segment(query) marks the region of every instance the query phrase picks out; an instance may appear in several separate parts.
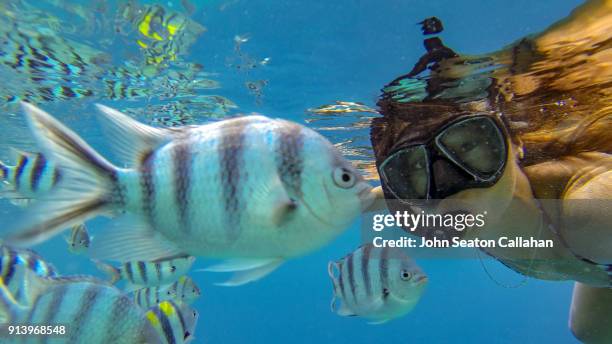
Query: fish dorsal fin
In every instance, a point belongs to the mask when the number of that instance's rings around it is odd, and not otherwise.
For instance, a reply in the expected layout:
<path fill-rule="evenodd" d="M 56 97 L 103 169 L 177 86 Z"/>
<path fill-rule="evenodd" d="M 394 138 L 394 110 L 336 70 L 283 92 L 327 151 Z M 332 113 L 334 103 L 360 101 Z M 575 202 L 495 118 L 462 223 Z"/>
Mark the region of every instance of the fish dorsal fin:
<path fill-rule="evenodd" d="M 218 283 L 219 286 L 238 286 L 253 282 L 262 278 L 269 274 L 278 268 L 285 260 L 280 259 L 260 259 L 254 260 L 244 259 L 230 260 L 204 269 L 204 271 L 213 272 L 235 272 L 228 281 L 222 283 Z"/>
<path fill-rule="evenodd" d="M 152 127 L 139 122 L 117 110 L 111 108 L 100 104 L 95 105 L 102 115 L 99 118 L 115 153 L 125 162 L 133 164 L 142 160 L 144 156 L 167 141 L 171 140 L 174 133 L 170 130 Z"/>
<path fill-rule="evenodd" d="M 142 220 L 133 216 L 125 215 L 114 220 L 112 224 L 108 228 L 97 235 L 96 240 L 91 242 L 90 248 L 88 252 L 89 256 L 98 260 L 108 260 L 121 262 L 136 261 L 151 261 L 168 257 L 187 255 L 176 247 L 160 233 L 153 230 Z"/>

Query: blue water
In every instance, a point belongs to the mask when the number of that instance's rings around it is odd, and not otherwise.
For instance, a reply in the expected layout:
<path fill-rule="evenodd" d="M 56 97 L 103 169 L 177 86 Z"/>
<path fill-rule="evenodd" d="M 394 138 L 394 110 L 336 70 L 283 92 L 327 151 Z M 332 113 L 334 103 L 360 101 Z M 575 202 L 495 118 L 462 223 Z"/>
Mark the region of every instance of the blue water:
<path fill-rule="evenodd" d="M 229 98 L 239 105 L 239 112 L 257 112 L 302 122 L 306 119 L 305 109 L 339 100 L 360 101 L 374 107 L 380 87 L 397 76 L 406 73 L 423 52 L 421 35 L 415 23 L 431 15 L 442 17 L 446 29 L 442 36 L 447 45 L 462 53 L 482 53 L 496 50 L 526 35 L 537 32 L 565 16 L 581 2 L 576 0 L 504 1 L 499 0 L 429 1 L 398 0 L 322 1 L 229 1 L 223 10 L 218 9 L 224 2 L 202 0 L 192 18 L 206 26 L 208 31 L 199 38 L 187 59 L 204 65 L 207 71 L 218 73 L 216 77 L 223 87 L 213 92 Z M 383 325 L 368 325 L 362 318 L 342 318 L 330 311 L 331 285 L 326 272 L 327 261 L 342 257 L 359 245 L 359 224 L 355 223 L 338 239 L 321 250 L 286 263 L 280 269 L 261 281 L 237 288 L 224 288 L 213 286 L 224 277 L 194 271 L 193 276 L 203 289 L 203 295 L 194 306 L 201 312 L 195 343 L 543 343 L 576 343 L 567 327 L 572 282 L 544 282 L 531 279 L 519 288 L 503 288 L 485 273 L 480 260 L 419 260 L 419 264 L 430 277 L 428 288 L 415 310 L 406 316 Z M 70 255 L 62 238 L 56 238 L 35 248 L 56 265 L 62 273 L 99 273 L 83 258 Z M 103 152 L 109 148 L 90 115 L 92 99 L 78 105 L 80 119 L 67 122 Z M 227 66 L 227 60 L 234 55 L 234 35 L 249 34 L 250 38 L 241 50 L 259 59 L 270 57 L 269 65 L 244 72 Z M 489 259 L 485 264 L 495 279 L 509 285 L 521 284 L 524 278 Z M 269 80 L 259 104 L 243 85 L 246 80 Z M 61 102 L 43 106 L 50 111 L 61 116 L 75 110 L 75 102 Z M 12 214 L 14 208 L 3 200 L 3 214 Z M 104 221 L 95 221 L 90 226 L 94 235 Z M 107 105 L 121 107 L 125 102 L 101 101 Z M 207 262 L 199 259 L 194 268 L 206 267 Z M 329 137 L 336 142 L 350 134 Z M 130 107 L 138 106 L 139 102 L 129 102 Z"/>

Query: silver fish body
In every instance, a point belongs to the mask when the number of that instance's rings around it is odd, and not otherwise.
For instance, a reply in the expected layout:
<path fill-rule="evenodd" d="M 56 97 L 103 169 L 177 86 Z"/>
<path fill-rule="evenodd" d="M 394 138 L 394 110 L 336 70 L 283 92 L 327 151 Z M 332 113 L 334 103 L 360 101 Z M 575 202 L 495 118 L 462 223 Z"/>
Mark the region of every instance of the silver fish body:
<path fill-rule="evenodd" d="M 75 225 L 71 228 L 71 233 L 67 241 L 68 243 L 68 250 L 72 253 L 76 254 L 80 254 L 86 252 L 90 246 L 91 240 L 87 228 L 84 223 L 79 224 Z"/>
<path fill-rule="evenodd" d="M 360 211 L 361 205 L 356 193 L 339 194 L 335 200 L 329 195 L 340 188 L 334 182 L 334 168 L 346 170 L 354 180 L 352 187 L 359 183 L 356 189 L 366 190 L 370 186 L 362 183 L 354 170 L 337 155 L 329 143 L 314 131 L 283 120 L 273 120 L 260 116 L 250 116 L 190 129 L 146 157 L 139 168 L 120 177 L 128 191 L 125 197 L 125 206 L 128 211 L 141 214 L 150 225 L 187 253 L 221 258 L 230 257 L 289 257 L 305 253 L 321 246 L 340 233 Z M 337 209 L 333 214 L 329 208 Z"/>
<path fill-rule="evenodd" d="M 427 284 L 427 277 L 411 258 L 406 255 L 401 249 L 385 247 L 381 248 L 375 247 L 371 244 L 365 244 L 342 259 L 328 264 L 328 272 L 333 283 L 334 295 L 332 302 L 332 311 L 344 316 L 357 315 L 370 319 L 374 323 L 381 323 L 401 316 L 411 311 L 418 302 Z M 340 308 L 336 306 L 337 301 L 341 302 Z"/>
<path fill-rule="evenodd" d="M 123 263 L 118 267 L 114 267 L 104 263 L 97 262 L 98 267 L 102 270 L 106 271 L 111 277 L 111 283 L 114 283 L 121 279 L 126 280 L 131 286 L 160 286 L 169 284 L 175 282 L 189 271 L 195 261 L 195 257 L 191 256 L 177 256 L 151 261 L 131 261 Z"/>
<path fill-rule="evenodd" d="M 57 276 L 57 271 L 51 264 L 47 262 L 36 253 L 30 250 L 15 248 L 4 245 L 0 247 L 2 253 L 0 256 L 0 277 L 7 288 L 18 302 L 22 303 L 25 299 L 24 288 L 25 278 L 23 275 L 23 268 L 30 270 L 37 275 L 41 277 L 50 277 Z"/>
<path fill-rule="evenodd" d="M 133 292 L 133 298 L 136 304 L 146 309 L 167 300 L 171 300 L 180 303 L 192 304 L 201 294 L 200 289 L 190 277 L 186 276 L 181 276 L 178 280 L 168 285 L 154 286 L 138 289 Z"/>
<path fill-rule="evenodd" d="M 195 330 L 199 316 L 198 312 L 194 309 L 185 304 L 177 303 L 173 301 L 166 300 L 159 303 L 148 310 L 146 314 L 147 318 L 152 326 L 156 331 L 164 344 L 182 344 L 191 342 L 195 337 Z"/>
<path fill-rule="evenodd" d="M 15 166 L 9 166 L 0 161 L 0 180 L 3 184 L 1 190 L 5 193 L 11 193 L 10 198 L 21 199 L 37 199 L 49 192 L 61 179 L 61 173 L 55 164 L 40 153 L 31 153 L 19 152 L 17 158 L 17 162 Z"/>
<path fill-rule="evenodd" d="M 54 325 L 65 326 L 66 334 L 61 339 L 68 343 L 164 343 L 161 339 L 141 308 L 134 304 L 132 300 L 116 288 L 102 283 L 97 283 L 87 279 L 78 279 L 72 280 L 65 278 L 60 280 L 48 279 L 33 280 L 32 303 L 27 305 L 17 304 L 3 284 L 0 288 L 0 314 L 4 314 L 7 320 L 6 324 L 21 325 Z"/>
<path fill-rule="evenodd" d="M 258 116 L 242 117 L 199 126 L 165 129 L 149 127 L 107 107 L 98 106 L 112 135 L 111 141 L 122 148 L 122 156 L 132 158 L 133 167 L 119 169 L 96 152 L 74 133 L 40 109 L 28 104 L 23 104 L 29 123 L 39 142 L 67 173 L 66 182 L 70 191 L 52 192 L 61 202 L 20 222 L 9 240 L 24 244 L 43 241 L 68 226 L 102 214 L 127 214 L 137 219 L 138 225 L 123 226 L 105 239 L 96 237 L 94 253 L 101 259 L 134 260 L 149 260 L 179 253 L 217 258 L 233 258 L 282 260 L 307 253 L 324 245 L 339 235 L 372 202 L 371 187 L 323 136 L 308 128 L 288 121 Z M 79 199 L 68 199 L 66 192 L 80 195 Z"/>

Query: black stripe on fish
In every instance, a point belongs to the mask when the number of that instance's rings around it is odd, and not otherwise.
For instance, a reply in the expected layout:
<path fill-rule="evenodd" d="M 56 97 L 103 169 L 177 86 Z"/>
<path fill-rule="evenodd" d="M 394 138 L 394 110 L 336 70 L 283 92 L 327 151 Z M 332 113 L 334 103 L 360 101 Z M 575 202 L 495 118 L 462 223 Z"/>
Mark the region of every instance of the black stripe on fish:
<path fill-rule="evenodd" d="M 0 170 L 1 176 L 0 174 L 0 179 L 7 179 L 7 178 L 9 174 L 9 170 L 7 166 L 0 162 Z"/>
<path fill-rule="evenodd" d="M 155 221 L 154 217 L 155 195 L 156 192 L 152 174 L 154 161 L 154 155 L 152 150 L 144 155 L 142 161 L 140 165 L 140 181 L 142 193 L 142 204 L 145 215 L 149 223 L 153 226 Z"/>
<path fill-rule="evenodd" d="M 228 241 L 235 241 L 240 233 L 240 213 L 241 209 L 240 190 L 241 175 L 242 169 L 242 156 L 244 149 L 245 131 L 249 121 L 248 117 L 244 117 L 235 120 L 229 121 L 219 128 L 222 136 L 219 149 L 219 159 L 224 207 L 227 225 Z"/>
<path fill-rule="evenodd" d="M 28 162 L 28 157 L 24 155 L 23 154 L 20 158 L 15 170 L 15 174 L 14 179 L 15 189 L 19 189 L 20 183 L 20 178 L 24 170 L 25 166 Z"/>
<path fill-rule="evenodd" d="M 174 176 L 174 189 L 176 208 L 178 212 L 178 219 L 183 231 L 187 233 L 190 231 L 189 218 L 188 220 L 189 206 L 189 193 L 191 181 L 191 166 L 192 162 L 190 152 L 190 148 L 188 138 L 186 137 L 177 141 L 174 147 L 173 152 Z"/>
<path fill-rule="evenodd" d="M 302 182 L 301 177 L 303 170 L 303 159 L 302 157 L 303 143 L 302 127 L 293 123 L 282 121 L 283 125 L 279 129 L 278 145 L 276 148 L 276 168 L 283 184 L 286 188 L 298 197 L 302 196 Z"/>
<path fill-rule="evenodd" d="M 162 276 L 161 265 L 159 262 L 155 262 L 154 265 L 156 271 L 157 281 L 161 281 L 162 280 Z"/>
<path fill-rule="evenodd" d="M 61 180 L 62 176 L 61 172 L 59 169 L 55 168 L 53 172 L 52 181 L 52 185 L 55 186 Z"/>
<path fill-rule="evenodd" d="M 27 265 L 29 269 L 35 272 L 38 272 L 38 261 L 36 257 L 32 255 L 27 255 L 26 261 L 27 259 Z"/>
<path fill-rule="evenodd" d="M 77 326 L 73 326 L 73 331 L 70 332 L 70 337 L 68 342 L 73 343 L 78 343 L 88 334 L 80 332 L 88 328 L 87 324 L 91 320 L 90 317 L 96 315 L 91 313 L 101 292 L 101 288 L 95 285 L 90 285 L 84 292 L 79 303 L 79 308 L 75 314 L 73 320 L 73 324 L 78 324 Z"/>
<path fill-rule="evenodd" d="M 170 321 L 164 312 L 162 312 L 158 306 L 155 310 L 156 315 L 157 315 L 160 320 L 161 326 L 165 337 L 168 344 L 172 344 L 176 343 L 176 342 Z"/>
<path fill-rule="evenodd" d="M 34 193 L 38 188 L 42 174 L 45 169 L 47 162 L 45 156 L 37 152 L 34 162 L 34 166 L 30 178 L 31 189 Z"/>
<path fill-rule="evenodd" d="M 133 271 L 132 268 L 132 263 L 130 262 L 128 262 L 124 264 L 124 267 L 126 275 L 127 280 L 131 283 L 135 282 L 134 281 Z"/>
<path fill-rule="evenodd" d="M 348 257 L 347 266 L 349 282 L 350 290 L 354 301 L 356 305 L 357 303 L 356 286 L 355 282 L 354 263 L 354 254 L 350 254 Z"/>
<path fill-rule="evenodd" d="M 147 304 L 148 306 L 149 301 L 151 298 L 151 288 L 146 288 L 145 299 L 143 303 L 143 304 Z"/>
<path fill-rule="evenodd" d="M 52 293 L 51 300 L 48 305 L 46 312 L 41 323 L 46 324 L 52 325 L 55 317 L 59 312 L 63 301 L 65 296 L 68 289 L 68 285 L 62 284 L 54 288 Z"/>
<path fill-rule="evenodd" d="M 187 329 L 183 314 L 182 313 L 180 309 L 176 309 L 175 305 L 173 302 L 173 307 L 174 307 L 180 323 L 181 327 L 181 332 L 183 336 L 183 340 L 186 340 L 189 334 Z"/>
<path fill-rule="evenodd" d="M 15 272 L 15 267 L 17 258 L 17 254 L 11 250 L 9 252 L 9 258 L 7 264 L 7 269 L 6 273 L 3 277 L 3 283 L 7 286 L 9 285 L 13 276 Z"/>
<path fill-rule="evenodd" d="M 139 273 L 144 284 L 147 284 L 148 280 L 147 275 L 147 269 L 144 261 L 138 261 L 137 264 Z"/>
<path fill-rule="evenodd" d="M 370 245 L 365 245 L 362 251 L 361 264 L 361 268 L 367 296 L 370 297 L 372 294 L 372 287 L 370 278 L 369 263 L 372 246 Z"/>
<path fill-rule="evenodd" d="M 123 334 L 117 332 L 113 330 L 112 326 L 117 323 L 121 321 L 125 311 L 129 304 L 133 304 L 125 295 L 121 295 L 115 299 L 111 307 L 111 310 L 107 318 L 108 319 L 106 323 L 108 327 L 105 332 L 105 336 L 100 343 L 114 343 L 119 342 L 121 338 L 116 337 Z"/>
<path fill-rule="evenodd" d="M 338 262 L 338 267 L 339 273 L 338 280 L 341 296 L 343 301 L 346 302 L 346 292 L 345 285 L 344 281 L 345 275 L 343 272 L 343 262 Z"/>
<path fill-rule="evenodd" d="M 384 297 L 385 299 L 388 294 L 389 287 L 388 278 L 388 255 L 389 251 L 388 250 L 383 248 L 381 251 L 381 256 L 379 261 L 380 279 L 381 286 L 383 294 L 383 299 Z"/>

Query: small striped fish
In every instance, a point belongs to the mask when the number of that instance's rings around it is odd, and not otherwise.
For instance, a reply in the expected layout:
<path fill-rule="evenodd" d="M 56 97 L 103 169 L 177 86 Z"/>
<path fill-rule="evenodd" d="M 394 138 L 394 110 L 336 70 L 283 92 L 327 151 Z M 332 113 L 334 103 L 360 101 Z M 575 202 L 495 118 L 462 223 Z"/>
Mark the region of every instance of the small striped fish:
<path fill-rule="evenodd" d="M 25 280 L 23 274 L 19 275 L 20 267 L 27 268 L 39 276 L 44 277 L 51 277 L 57 275 L 56 269 L 50 264 L 46 262 L 36 253 L 30 250 L 14 248 L 6 246 L 0 246 L 2 253 L 0 257 L 0 267 L 1 269 L 0 276 L 7 288 L 18 302 L 22 303 L 26 300 L 23 292 Z"/>
<path fill-rule="evenodd" d="M 165 300 L 172 300 L 181 303 L 192 304 L 196 299 L 200 297 L 201 293 L 200 289 L 190 277 L 186 276 L 182 276 L 176 281 L 169 285 L 148 287 L 135 290 L 133 293 L 135 303 L 145 309 L 149 308 Z"/>
<path fill-rule="evenodd" d="M 227 259 L 244 260 L 242 265 L 230 264 L 238 274 L 227 285 L 239 285 L 258 279 L 271 272 L 286 259 L 305 254 L 323 246 L 343 232 L 362 211 L 372 203 L 371 187 L 329 141 L 315 131 L 292 122 L 255 115 L 225 120 L 204 125 L 164 129 L 146 126 L 115 110 L 99 105 L 103 120 L 112 134 L 110 142 L 117 145 L 123 157 L 130 157 L 134 165 L 130 168 L 119 168 L 97 153 L 79 137 L 48 114 L 29 103 L 22 104 L 40 146 L 45 148 L 61 167 L 73 172 L 65 183 L 66 189 L 51 193 L 59 202 L 15 222 L 14 234 L 7 240 L 29 245 L 45 240 L 69 226 L 102 214 L 125 214 L 122 219 L 131 218 L 138 222 L 117 226 L 115 231 L 108 230 L 98 236 L 91 249 L 94 258 L 124 261 L 134 260 L 147 261 L 178 254 Z"/>
<path fill-rule="evenodd" d="M 195 338 L 194 335 L 199 315 L 197 311 L 185 304 L 178 304 L 172 301 L 163 301 L 148 310 L 146 314 L 147 318 L 162 340 L 166 344 L 176 344 L 189 343 Z"/>
<path fill-rule="evenodd" d="M 177 256 L 151 261 L 132 261 L 123 263 L 120 267 L 115 267 L 101 262 L 97 262 L 98 267 L 109 274 L 111 278 L 111 283 L 116 283 L 118 280 L 123 279 L 133 286 L 158 286 L 173 283 L 188 272 L 195 261 L 195 257 L 191 256 Z"/>
<path fill-rule="evenodd" d="M 31 304 L 25 305 L 18 304 L 4 284 L 0 285 L 0 318 L 4 320 L 1 325 L 11 324 L 16 325 L 66 325 L 66 336 L 63 340 L 67 343 L 85 343 L 92 344 L 123 343 L 127 344 L 138 343 L 165 343 L 151 323 L 145 312 L 117 288 L 101 283 L 96 283 L 93 279 L 81 278 L 72 279 L 65 277 L 61 279 L 36 277 L 26 273 L 28 282 L 32 287 Z"/>
<path fill-rule="evenodd" d="M 76 254 L 81 254 L 87 251 L 91 242 L 91 239 L 88 232 L 87 227 L 83 224 L 79 224 L 72 226 L 70 235 L 67 239 L 68 247 L 69 252 Z"/>
<path fill-rule="evenodd" d="M 378 248 L 369 243 L 362 246 L 342 259 L 328 264 L 328 272 L 333 284 L 334 294 L 331 305 L 333 311 L 340 315 L 345 316 L 359 315 L 369 319 L 374 323 L 382 323 L 401 316 L 411 311 L 419 300 L 427 283 L 427 277 L 411 258 L 398 248 Z M 336 309 L 336 300 L 342 301 L 340 308 Z"/>
<path fill-rule="evenodd" d="M 22 199 L 34 199 L 39 198 L 51 190 L 61 179 L 61 173 L 59 169 L 41 153 L 36 153 L 18 152 L 17 163 L 15 166 L 9 166 L 0 161 L 0 180 L 4 185 L 2 190 L 4 194 L 9 193 L 9 198 Z"/>

